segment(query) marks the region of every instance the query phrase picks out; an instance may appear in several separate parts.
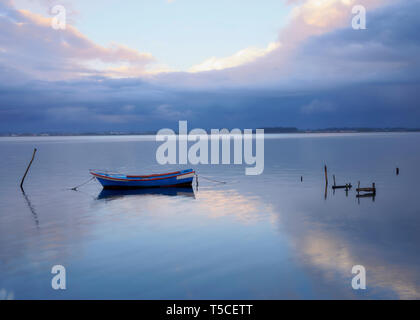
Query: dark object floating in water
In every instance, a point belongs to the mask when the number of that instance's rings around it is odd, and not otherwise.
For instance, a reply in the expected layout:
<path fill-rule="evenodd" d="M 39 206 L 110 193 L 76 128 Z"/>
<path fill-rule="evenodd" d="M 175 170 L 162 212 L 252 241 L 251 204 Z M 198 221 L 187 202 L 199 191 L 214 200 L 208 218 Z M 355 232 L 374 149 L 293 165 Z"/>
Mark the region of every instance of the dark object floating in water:
<path fill-rule="evenodd" d="M 373 193 L 358 194 L 355 196 L 358 198 L 367 198 L 372 197 L 374 198 L 376 194 L 372 192 Z"/>
<path fill-rule="evenodd" d="M 351 183 L 343 185 L 335 185 L 331 187 L 334 189 L 351 189 L 352 187 Z"/>
<path fill-rule="evenodd" d="M 153 195 L 174 196 L 195 197 L 194 192 L 191 186 L 190 187 L 164 188 L 166 187 L 158 188 L 148 188 L 126 189 L 102 189 L 97 198 L 98 199 L 104 199 L 111 200 L 121 198 L 127 196 L 142 196 Z"/>
<path fill-rule="evenodd" d="M 360 185 L 360 180 L 358 183 L 358 188 L 355 190 L 358 192 L 358 196 L 360 192 L 369 192 L 373 195 L 376 195 L 376 188 L 375 183 L 372 183 L 372 187 L 367 187 L 361 188 Z M 368 194 L 366 195 L 364 196 L 372 196 Z"/>
<path fill-rule="evenodd" d="M 174 172 L 148 175 L 130 175 L 109 173 L 91 170 L 90 173 L 97 179 L 104 189 L 126 189 L 147 188 L 170 187 L 186 187 L 191 186 L 195 173 L 192 169 L 183 170 Z"/>
<path fill-rule="evenodd" d="M 360 180 L 358 183 L 358 188 L 356 189 L 357 193 L 356 198 L 358 199 L 359 205 L 360 203 L 360 198 L 371 198 L 373 202 L 375 201 L 376 193 L 376 188 L 375 183 L 372 183 L 372 187 L 368 187 L 362 188 L 360 186 Z M 359 193 L 362 192 L 366 192 L 362 194 Z"/>
<path fill-rule="evenodd" d="M 332 189 L 345 189 L 347 190 L 352 188 L 352 187 L 351 183 L 347 183 L 344 185 L 336 185 L 335 175 L 333 175 L 333 183 L 334 183 L 332 187 Z"/>

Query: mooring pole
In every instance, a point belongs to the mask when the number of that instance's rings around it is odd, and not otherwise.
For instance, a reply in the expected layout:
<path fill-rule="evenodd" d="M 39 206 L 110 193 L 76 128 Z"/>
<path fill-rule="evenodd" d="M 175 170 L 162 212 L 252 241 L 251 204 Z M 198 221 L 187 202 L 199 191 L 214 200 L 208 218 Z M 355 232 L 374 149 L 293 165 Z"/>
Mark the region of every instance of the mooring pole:
<path fill-rule="evenodd" d="M 23 184 L 26 176 L 30 168 L 35 156 L 37 150 L 38 149 L 34 148 L 33 154 L 30 162 L 22 178 L 20 185 L 20 187 L 22 190 L 23 192 Z"/>
<path fill-rule="evenodd" d="M 325 186 L 324 199 L 327 200 L 327 191 L 328 193 L 327 183 Z"/>
<path fill-rule="evenodd" d="M 326 185 L 328 185 L 328 178 L 327 171 L 327 167 L 325 164 L 324 167 L 325 177 Z"/>
<path fill-rule="evenodd" d="M 336 184 L 335 173 L 333 176 L 333 185 L 336 186 Z"/>

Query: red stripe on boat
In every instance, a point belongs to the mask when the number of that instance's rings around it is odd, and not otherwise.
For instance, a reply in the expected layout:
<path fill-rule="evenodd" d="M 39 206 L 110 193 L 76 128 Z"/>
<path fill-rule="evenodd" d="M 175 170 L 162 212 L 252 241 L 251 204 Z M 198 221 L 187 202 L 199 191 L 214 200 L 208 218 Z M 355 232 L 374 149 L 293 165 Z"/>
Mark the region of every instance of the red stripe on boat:
<path fill-rule="evenodd" d="M 160 174 L 144 175 L 126 175 L 127 178 L 144 178 L 158 176 L 169 175 L 174 174 L 178 174 L 181 172 L 179 171 L 175 171 L 177 172 L 164 173 Z"/>
<path fill-rule="evenodd" d="M 142 179 L 132 179 L 116 178 L 105 176 L 92 172 L 90 173 L 93 175 L 107 180 L 120 181 L 148 181 L 159 180 L 168 179 L 172 178 L 189 174 L 194 174 L 195 172 L 196 171 L 192 171 L 186 173 L 175 175 L 167 177 L 160 178 Z M 171 174 L 170 172 L 169 174 Z M 127 175 L 126 177 L 128 177 Z"/>

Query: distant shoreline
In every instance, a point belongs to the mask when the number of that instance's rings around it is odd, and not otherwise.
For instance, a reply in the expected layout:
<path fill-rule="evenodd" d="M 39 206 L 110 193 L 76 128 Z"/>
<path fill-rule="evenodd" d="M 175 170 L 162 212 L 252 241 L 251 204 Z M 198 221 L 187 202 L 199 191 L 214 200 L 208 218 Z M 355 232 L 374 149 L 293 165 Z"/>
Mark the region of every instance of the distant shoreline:
<path fill-rule="evenodd" d="M 278 127 L 262 127 L 265 134 L 281 134 L 300 133 L 304 134 L 317 133 L 393 133 L 416 132 L 420 132 L 420 128 L 337 128 L 315 129 L 302 129 Z M 108 132 L 98 132 L 64 133 L 54 132 L 32 133 L 4 133 L 0 134 L 0 137 L 63 137 L 70 136 L 68 137 L 77 136 L 126 136 L 149 135 L 155 135 L 158 131 L 138 132 L 119 132 L 112 131 Z M 210 130 L 206 131 L 210 134 Z"/>

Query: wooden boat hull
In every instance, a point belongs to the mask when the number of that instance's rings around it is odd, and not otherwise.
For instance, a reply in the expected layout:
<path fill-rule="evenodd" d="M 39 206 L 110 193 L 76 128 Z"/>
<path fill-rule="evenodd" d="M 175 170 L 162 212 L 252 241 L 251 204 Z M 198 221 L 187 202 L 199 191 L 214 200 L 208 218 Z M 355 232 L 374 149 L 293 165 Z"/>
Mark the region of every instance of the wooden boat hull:
<path fill-rule="evenodd" d="M 142 176 L 138 176 L 118 174 L 112 174 L 95 171 L 89 171 L 98 181 L 102 185 L 104 189 L 125 189 L 148 188 L 171 187 L 186 187 L 191 186 L 195 173 L 192 169 L 185 170 L 167 173 Z"/>

